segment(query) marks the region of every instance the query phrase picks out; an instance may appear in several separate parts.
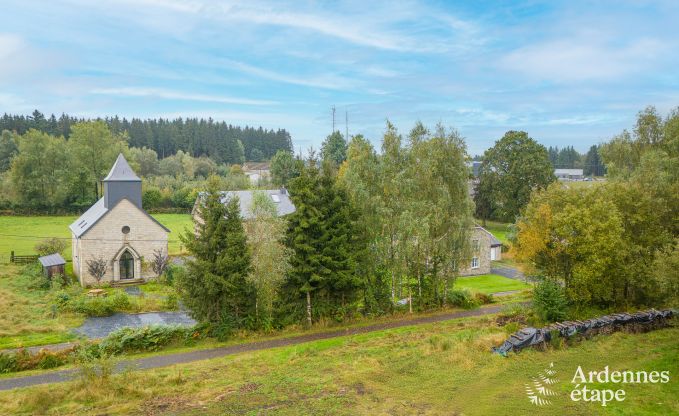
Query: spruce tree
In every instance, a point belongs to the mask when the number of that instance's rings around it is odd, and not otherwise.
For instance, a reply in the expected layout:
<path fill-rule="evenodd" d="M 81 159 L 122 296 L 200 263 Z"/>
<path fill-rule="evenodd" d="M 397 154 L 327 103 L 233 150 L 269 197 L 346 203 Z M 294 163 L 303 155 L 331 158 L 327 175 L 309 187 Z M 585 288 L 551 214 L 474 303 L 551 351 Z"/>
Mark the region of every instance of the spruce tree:
<path fill-rule="evenodd" d="M 355 224 L 355 213 L 350 205 L 348 196 L 344 189 L 336 183 L 331 168 L 326 160 L 320 182 L 319 200 L 323 221 L 323 231 L 320 249 L 324 268 L 328 271 L 327 283 L 324 289 L 327 297 L 327 306 L 333 314 L 344 313 L 346 308 L 357 299 L 362 285 L 361 277 L 356 274 L 357 263 L 363 260 L 364 252 L 366 245 L 359 237 Z"/>
<path fill-rule="evenodd" d="M 318 207 L 319 178 L 315 160 L 311 159 L 308 167 L 303 165 L 299 176 L 290 182 L 290 194 L 296 209 L 290 216 L 286 240 L 287 245 L 294 253 L 290 260 L 290 270 L 287 275 L 282 291 L 284 298 L 284 306 L 281 311 L 285 315 L 285 319 L 295 319 L 305 315 L 307 323 L 311 326 L 313 313 L 313 300 L 317 291 L 323 287 L 328 273 L 323 264 L 322 254 L 319 249 L 323 235 L 322 214 Z"/>
<path fill-rule="evenodd" d="M 203 196 L 203 202 L 199 207 L 199 215 L 202 220 L 195 223 L 195 233 L 189 232 L 180 236 L 193 258 L 187 262 L 187 271 L 178 278 L 178 286 L 184 303 L 196 320 L 220 325 L 224 329 L 243 327 L 250 323 L 254 311 L 255 293 L 253 286 L 246 278 L 251 268 L 251 259 L 240 213 L 238 197 L 229 194 L 226 204 L 222 202 L 223 194 L 217 189 L 217 181 L 211 179 L 208 191 Z"/>

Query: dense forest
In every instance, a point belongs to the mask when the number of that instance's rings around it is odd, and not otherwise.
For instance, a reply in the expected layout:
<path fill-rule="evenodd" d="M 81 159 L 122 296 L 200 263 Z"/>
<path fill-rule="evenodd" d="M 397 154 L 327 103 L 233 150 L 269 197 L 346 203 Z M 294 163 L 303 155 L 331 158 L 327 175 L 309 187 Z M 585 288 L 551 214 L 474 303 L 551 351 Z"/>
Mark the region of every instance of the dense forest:
<path fill-rule="evenodd" d="M 292 151 L 291 135 L 285 129 L 273 130 L 266 130 L 261 127 L 240 127 L 211 119 L 179 118 L 172 120 L 160 118 L 143 120 L 136 118 L 128 119 L 115 116 L 101 119 L 106 123 L 113 134 L 127 133 L 129 146 L 140 148 L 146 147 L 154 150 L 161 159 L 174 154 L 180 150 L 194 157 L 207 156 L 216 162 L 230 164 L 241 163 L 245 160 L 252 161 L 260 161 L 271 158 L 278 150 Z M 53 114 L 48 118 L 36 109 L 30 116 L 5 114 L 0 119 L 0 131 L 6 130 L 22 135 L 32 128 L 56 137 L 61 136 L 68 140 L 73 124 L 91 120 L 78 118 L 63 114 L 58 118 Z"/>

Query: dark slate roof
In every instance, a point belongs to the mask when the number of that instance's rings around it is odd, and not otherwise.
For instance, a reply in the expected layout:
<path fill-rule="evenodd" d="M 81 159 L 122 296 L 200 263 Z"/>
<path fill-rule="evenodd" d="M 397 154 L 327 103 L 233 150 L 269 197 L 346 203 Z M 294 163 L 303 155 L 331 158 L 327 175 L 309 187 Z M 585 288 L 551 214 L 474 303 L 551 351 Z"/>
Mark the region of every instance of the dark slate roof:
<path fill-rule="evenodd" d="M 102 197 L 73 223 L 69 227 L 74 235 L 77 237 L 81 236 L 109 211 L 104 205 L 104 198 Z"/>
<path fill-rule="evenodd" d="M 60 254 L 56 253 L 48 255 L 47 256 L 39 257 L 38 260 L 42 265 L 44 267 L 46 267 L 58 265 L 64 265 L 66 262 Z"/>
<path fill-rule="evenodd" d="M 105 207 L 104 202 L 104 198 L 102 197 L 79 218 L 68 227 L 78 239 L 84 234 L 96 223 L 107 214 L 110 210 Z M 168 232 L 170 232 L 170 230 L 141 208 L 139 208 L 144 214 Z"/>
<path fill-rule="evenodd" d="M 279 189 L 273 190 L 254 190 L 228 191 L 222 192 L 222 202 L 225 203 L 234 195 L 239 198 L 240 210 L 241 218 L 248 219 L 254 218 L 251 211 L 253 200 L 254 192 L 265 192 L 274 202 L 277 209 L 278 216 L 283 216 L 293 213 L 296 209 L 287 191 Z M 199 198 L 203 197 L 206 193 L 200 193 Z"/>
<path fill-rule="evenodd" d="M 104 179 L 104 181 L 141 181 L 141 179 L 137 176 L 128 163 L 122 154 L 119 155 L 114 164 L 108 175 Z"/>
<path fill-rule="evenodd" d="M 480 226 L 477 225 L 476 228 L 480 229 L 485 232 L 490 236 L 491 246 L 492 247 L 502 246 L 502 242 L 496 238 L 493 234 L 484 228 Z"/>

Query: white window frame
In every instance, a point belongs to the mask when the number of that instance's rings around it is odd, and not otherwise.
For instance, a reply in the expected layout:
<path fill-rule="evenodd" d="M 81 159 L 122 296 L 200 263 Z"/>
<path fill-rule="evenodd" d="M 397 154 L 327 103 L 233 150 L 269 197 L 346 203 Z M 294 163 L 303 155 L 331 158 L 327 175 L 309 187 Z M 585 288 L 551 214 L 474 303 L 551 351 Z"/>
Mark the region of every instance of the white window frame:
<path fill-rule="evenodd" d="M 471 261 L 471 268 L 473 269 L 477 269 L 480 267 L 479 262 L 479 258 L 477 257 L 473 257 Z"/>
<path fill-rule="evenodd" d="M 480 240 L 478 239 L 473 239 L 472 242 L 472 246 L 473 250 L 478 251 L 480 248 Z"/>

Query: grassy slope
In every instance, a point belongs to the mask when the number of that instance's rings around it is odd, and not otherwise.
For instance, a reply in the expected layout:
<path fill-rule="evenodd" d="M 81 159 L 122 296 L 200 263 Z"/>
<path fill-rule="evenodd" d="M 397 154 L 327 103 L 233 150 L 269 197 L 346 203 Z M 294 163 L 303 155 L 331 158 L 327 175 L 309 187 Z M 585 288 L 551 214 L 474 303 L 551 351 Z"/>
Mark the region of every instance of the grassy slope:
<path fill-rule="evenodd" d="M 471 291 L 486 293 L 493 293 L 505 291 L 518 290 L 530 288 L 531 286 L 523 282 L 498 275 L 491 274 L 477 276 L 463 277 L 458 278 L 455 282 L 455 289 L 468 289 Z"/>
<path fill-rule="evenodd" d="M 34 254 L 34 245 L 46 237 L 60 237 L 68 239 L 65 255 L 67 259 L 71 259 L 70 231 L 67 227 L 78 217 L 72 216 L 37 216 L 33 217 L 19 216 L 0 216 L 0 238 L 0 262 L 7 261 L 12 250 L 17 254 Z M 171 230 L 169 248 L 170 254 L 178 254 L 180 248 L 179 235 L 186 227 L 191 227 L 191 217 L 187 214 L 153 214 L 155 218 Z M 4 236 L 8 234 L 13 236 Z"/>
<path fill-rule="evenodd" d="M 484 317 L 397 329 L 238 355 L 155 370 L 129 373 L 113 377 L 107 382 L 81 384 L 76 382 L 34 387 L 0 394 L 0 414 L 175 414 L 208 415 L 269 413 L 284 414 L 463 414 L 473 415 L 504 414 L 514 415 L 529 414 L 554 415 L 627 414 L 631 415 L 676 414 L 679 410 L 679 384 L 675 378 L 679 368 L 679 327 L 642 334 L 616 334 L 582 342 L 568 348 L 543 352 L 531 350 L 505 358 L 490 353 L 489 348 L 505 339 L 505 333 Z M 579 364 L 586 370 L 602 370 L 606 364 L 613 370 L 669 370 L 674 378 L 669 384 L 625 385 L 627 400 L 604 408 L 596 404 L 569 401 L 568 394 L 571 388 L 570 380 Z M 523 385 L 551 363 L 561 381 L 552 387 L 559 393 L 552 405 L 537 408 L 529 403 Z"/>
<path fill-rule="evenodd" d="M 30 286 L 31 278 L 19 274 L 19 268 L 15 266 L 0 266 L 0 349 L 65 342 L 74 339 L 75 335 L 71 334 L 68 329 L 82 324 L 83 318 L 75 316 L 59 314 L 53 319 L 49 302 L 45 291 L 35 289 Z"/>

